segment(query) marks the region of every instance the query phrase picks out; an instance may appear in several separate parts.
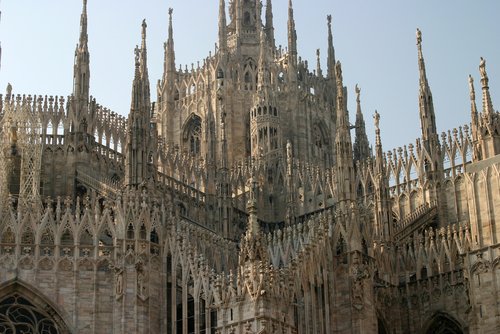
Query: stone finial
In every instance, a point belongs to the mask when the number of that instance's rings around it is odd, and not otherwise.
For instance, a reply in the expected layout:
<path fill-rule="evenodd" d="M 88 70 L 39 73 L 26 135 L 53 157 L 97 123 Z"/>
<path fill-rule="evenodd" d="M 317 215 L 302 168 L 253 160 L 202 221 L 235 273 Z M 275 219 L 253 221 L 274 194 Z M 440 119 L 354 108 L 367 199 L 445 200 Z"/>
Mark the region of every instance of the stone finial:
<path fill-rule="evenodd" d="M 360 99 L 360 93 L 361 91 L 359 87 L 358 88 L 358 84 L 355 85 L 356 100 L 358 103 L 359 105 Z"/>
<path fill-rule="evenodd" d="M 11 96 L 12 92 L 12 86 L 9 82 L 7 85 L 6 91 L 6 95 L 8 96 Z"/>
<path fill-rule="evenodd" d="M 343 83 L 342 82 L 342 70 L 340 61 L 337 61 L 335 65 L 335 70 L 337 82 Z"/>
<path fill-rule="evenodd" d="M 479 72 L 480 70 L 481 79 L 487 79 L 486 66 L 486 60 L 482 57 L 480 57 Z"/>
<path fill-rule="evenodd" d="M 418 27 L 416 31 L 416 35 L 417 45 L 419 45 L 420 46 L 422 42 L 422 34 L 419 28 Z"/>
<path fill-rule="evenodd" d="M 377 130 L 381 129 L 379 127 L 380 119 L 380 115 L 377 111 L 376 109 L 375 112 L 373 116 L 374 120 L 375 129 Z"/>
<path fill-rule="evenodd" d="M 470 97 L 471 101 L 474 100 L 475 100 L 475 96 L 474 81 L 473 77 L 469 74 L 468 80 L 469 84 Z"/>
<path fill-rule="evenodd" d="M 327 15 L 327 18 L 328 26 L 331 27 L 332 21 L 332 15 Z"/>

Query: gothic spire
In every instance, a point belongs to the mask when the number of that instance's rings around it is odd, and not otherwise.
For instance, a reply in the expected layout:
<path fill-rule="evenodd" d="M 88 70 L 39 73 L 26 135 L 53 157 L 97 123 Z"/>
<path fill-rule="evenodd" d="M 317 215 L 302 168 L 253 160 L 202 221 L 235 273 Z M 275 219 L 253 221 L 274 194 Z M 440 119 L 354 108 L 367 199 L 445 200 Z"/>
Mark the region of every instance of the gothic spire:
<path fill-rule="evenodd" d="M 471 110 L 471 115 L 472 135 L 475 140 L 477 139 L 478 118 L 478 114 L 476 102 L 475 90 L 474 85 L 474 81 L 473 77 L 469 74 L 469 90 L 470 94 Z"/>
<path fill-rule="evenodd" d="M 422 49 L 422 36 L 421 31 L 417 28 L 416 38 L 417 37 L 418 58 L 419 74 L 419 108 L 423 143 L 430 152 L 438 143 L 438 139 L 433 102 L 432 95 L 426 75 L 425 64 Z"/>
<path fill-rule="evenodd" d="M 150 127 L 151 120 L 150 99 L 150 91 L 147 64 L 146 33 L 147 24 L 143 19 L 141 32 L 142 38 L 141 47 L 136 46 L 135 51 L 135 72 L 132 87 L 131 108 L 128 120 L 125 159 L 125 185 L 137 185 L 147 180 L 151 175 L 150 170 L 154 169 L 149 166 L 154 165 L 153 152 L 154 140 L 153 140 L 154 133 Z"/>
<path fill-rule="evenodd" d="M 227 48 L 227 38 L 226 29 L 227 25 L 226 16 L 225 4 L 225 0 L 220 0 L 219 5 L 219 26 L 218 28 L 219 50 L 221 53 L 225 53 Z"/>
<path fill-rule="evenodd" d="M 344 99 L 344 91 L 341 64 L 338 60 L 335 67 L 337 91 L 337 106 L 336 135 L 335 139 L 336 151 L 337 178 L 338 186 L 337 198 L 339 203 L 347 201 L 353 201 L 355 192 L 354 189 L 354 168 L 352 150 L 352 145 L 350 131 L 350 127 L 346 105 Z"/>
<path fill-rule="evenodd" d="M 357 107 L 355 129 L 354 157 L 354 160 L 358 161 L 365 160 L 370 156 L 370 151 L 369 144 L 366 132 L 365 123 L 361 108 L 360 97 L 360 89 L 357 84 L 355 87 Z"/>
<path fill-rule="evenodd" d="M 168 73 L 173 73 L 176 71 L 175 60 L 174 40 L 173 35 L 173 22 L 172 24 L 173 9 L 169 8 L 168 14 L 169 14 L 168 38 L 165 46 L 165 60 L 164 62 L 165 66 L 165 70 L 164 68 L 165 75 Z"/>
<path fill-rule="evenodd" d="M 135 52 L 135 72 L 132 91 L 131 112 L 134 117 L 142 116 L 142 123 L 145 124 L 149 123 L 149 118 L 150 114 L 149 112 L 150 96 L 149 81 L 147 63 L 146 33 L 147 24 L 145 20 L 143 20 L 141 34 L 142 39 L 141 44 L 141 48 L 136 47 Z"/>
<path fill-rule="evenodd" d="M 259 73 L 258 77 L 257 90 L 261 92 L 269 88 L 270 82 L 270 76 L 268 64 L 267 53 L 267 46 L 265 32 L 262 28 L 260 31 L 260 45 L 259 66 L 259 70 L 258 68 Z"/>
<path fill-rule="evenodd" d="M 289 58 L 289 62 L 292 66 L 296 67 L 297 63 L 297 37 L 296 33 L 294 16 L 292 0 L 289 0 L 288 13 L 288 46 Z"/>
<path fill-rule="evenodd" d="M 390 216 L 389 184 L 385 169 L 385 162 L 381 140 L 379 124 L 380 122 L 380 115 L 376 110 L 373 119 L 374 117 L 375 133 L 375 180 L 376 184 L 374 196 L 375 196 L 375 204 L 376 212 L 375 219 L 376 221 L 374 235 L 374 240 L 387 240 L 391 234 Z"/>
<path fill-rule="evenodd" d="M 486 61 L 482 56 L 480 59 L 479 72 L 480 70 L 482 89 L 482 111 L 485 116 L 487 120 L 491 121 L 492 115 L 493 117 L 494 111 L 493 106 L 489 90 L 489 85 L 488 87 L 489 79 L 486 70 Z"/>
<path fill-rule="evenodd" d="M 228 175 L 228 151 L 227 144 L 226 121 L 226 112 L 224 99 L 222 94 L 219 93 L 218 100 L 220 115 L 220 148 L 221 156 L 220 154 L 221 163 L 218 174 L 218 184 L 217 182 L 219 205 L 219 219 L 222 224 L 223 234 L 225 238 L 228 238 L 230 233 L 230 228 L 229 223 L 231 220 L 230 205 L 231 201 L 229 180 Z"/>
<path fill-rule="evenodd" d="M 341 65 L 340 61 L 337 61 L 335 68 L 336 75 L 337 93 L 337 127 L 344 131 L 349 131 L 349 122 L 347 112 L 345 109 L 344 92 L 343 79 Z M 350 139 L 350 134 L 349 137 Z"/>
<path fill-rule="evenodd" d="M 90 57 L 88 47 L 87 18 L 87 0 L 83 0 L 83 6 L 80 21 L 80 31 L 78 44 L 76 44 L 73 73 L 73 91 L 70 103 L 70 109 L 68 112 L 69 116 L 72 121 L 71 128 L 72 131 L 87 132 L 92 122 L 92 117 L 90 112 L 89 114 L 89 106 L 90 96 L 89 92 L 90 70 Z"/>
<path fill-rule="evenodd" d="M 271 49 L 274 54 L 275 46 L 274 25 L 273 21 L 273 17 L 272 0 L 267 0 L 266 7 L 266 18 L 265 29 L 268 42 L 268 44 L 271 48 Z"/>
<path fill-rule="evenodd" d="M 140 62 L 140 69 L 141 75 L 143 80 L 149 81 L 148 75 L 147 60 L 147 56 L 146 37 L 146 33 L 147 25 L 145 19 L 144 19 L 142 23 L 142 28 L 141 35 L 142 39 L 141 43 Z"/>
<path fill-rule="evenodd" d="M 317 49 L 316 52 L 317 60 L 316 73 L 318 77 L 322 77 L 322 72 L 320 58 L 320 49 Z"/>
<path fill-rule="evenodd" d="M 80 47 L 87 47 L 88 38 L 87 27 L 87 0 L 83 0 L 83 6 L 80 23 L 80 34 L 79 43 Z"/>
<path fill-rule="evenodd" d="M 375 109 L 375 114 L 373 115 L 375 128 L 375 153 L 376 169 L 378 173 L 382 173 L 383 175 L 383 153 L 381 140 L 379 122 L 380 124 L 380 114 Z"/>
<path fill-rule="evenodd" d="M 332 25 L 332 16 L 328 14 L 327 18 L 328 26 L 328 57 L 327 55 L 328 78 L 332 78 L 331 79 L 335 78 L 335 52 L 333 44 Z"/>
<path fill-rule="evenodd" d="M 89 80 L 90 75 L 89 62 L 90 62 L 89 55 L 88 44 L 87 21 L 87 0 L 83 0 L 83 6 L 80 21 L 80 30 L 79 41 L 76 47 L 75 53 L 74 74 L 74 85 L 73 94 L 80 106 L 87 105 L 89 100 Z"/>

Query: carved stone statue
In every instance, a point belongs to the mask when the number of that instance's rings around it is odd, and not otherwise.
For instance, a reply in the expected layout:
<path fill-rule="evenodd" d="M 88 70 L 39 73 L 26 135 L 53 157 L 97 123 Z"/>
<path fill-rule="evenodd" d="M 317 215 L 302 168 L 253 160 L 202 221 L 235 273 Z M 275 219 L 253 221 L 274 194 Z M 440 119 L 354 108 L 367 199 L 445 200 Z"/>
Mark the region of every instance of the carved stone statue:
<path fill-rule="evenodd" d="M 486 70 L 486 62 L 484 58 L 482 57 L 481 56 L 480 61 L 479 69 L 482 80 L 483 79 L 487 77 Z"/>
<path fill-rule="evenodd" d="M 142 261 L 140 261 L 136 263 L 137 280 L 137 294 L 140 298 L 144 299 L 147 297 L 146 292 L 146 279 L 145 274 L 144 265 Z"/>
<path fill-rule="evenodd" d="M 422 34 L 419 28 L 418 27 L 416 33 L 417 45 L 421 45 L 422 41 Z"/>
<path fill-rule="evenodd" d="M 288 140 L 286 145 L 287 153 L 287 160 L 290 161 L 291 161 L 292 157 L 292 146 L 290 141 Z"/>
<path fill-rule="evenodd" d="M 380 115 L 375 109 L 375 114 L 373 115 L 375 127 L 378 131 L 379 130 L 380 116 Z"/>
<path fill-rule="evenodd" d="M 355 85 L 356 101 L 359 102 L 360 102 L 360 93 L 361 91 L 357 84 Z"/>
<path fill-rule="evenodd" d="M 112 264 L 110 264 L 108 268 L 114 272 L 115 294 L 115 298 L 118 299 L 123 295 L 123 267 L 119 267 Z"/>
<path fill-rule="evenodd" d="M 469 82 L 470 98 L 471 100 L 475 100 L 475 96 L 474 81 L 473 77 L 470 74 L 469 77 Z"/>

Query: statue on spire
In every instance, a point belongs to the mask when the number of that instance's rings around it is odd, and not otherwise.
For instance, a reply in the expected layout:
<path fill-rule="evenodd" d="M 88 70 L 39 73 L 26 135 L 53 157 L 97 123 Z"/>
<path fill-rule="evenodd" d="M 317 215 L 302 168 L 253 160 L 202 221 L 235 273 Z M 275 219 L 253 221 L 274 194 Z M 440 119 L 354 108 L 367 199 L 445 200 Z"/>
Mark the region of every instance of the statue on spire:
<path fill-rule="evenodd" d="M 470 98 L 471 100 L 475 100 L 475 96 L 474 81 L 473 77 L 469 74 L 469 84 Z"/>
<path fill-rule="evenodd" d="M 381 129 L 379 127 L 380 119 L 380 115 L 377 111 L 376 109 L 375 112 L 373 116 L 374 120 L 375 129 L 377 130 Z"/>
<path fill-rule="evenodd" d="M 486 62 L 484 58 L 482 57 L 480 57 L 479 71 L 480 71 L 481 78 L 483 79 L 487 78 L 486 67 Z"/>
<path fill-rule="evenodd" d="M 416 33 L 417 45 L 419 45 L 420 46 L 422 42 L 422 34 L 419 28 L 417 28 Z"/>

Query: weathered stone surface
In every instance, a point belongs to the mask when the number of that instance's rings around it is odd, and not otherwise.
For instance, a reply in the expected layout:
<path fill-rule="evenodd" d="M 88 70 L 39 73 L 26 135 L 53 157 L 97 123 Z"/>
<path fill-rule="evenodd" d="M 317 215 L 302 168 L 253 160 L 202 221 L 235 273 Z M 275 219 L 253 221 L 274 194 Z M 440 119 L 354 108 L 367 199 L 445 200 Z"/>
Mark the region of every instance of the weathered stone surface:
<path fill-rule="evenodd" d="M 422 33 L 417 29 L 419 79 L 419 109 L 423 136 L 413 144 L 383 153 L 378 112 L 375 116 L 376 138 L 373 153 L 367 140 L 359 90 L 357 86 L 356 138 L 352 144 L 341 64 L 334 59 L 330 15 L 328 19 L 329 43 L 326 77 L 319 63 L 313 73 L 297 54 L 295 24 L 290 0 L 287 50 L 274 46 L 271 1 L 267 1 L 266 22 L 261 22 L 261 7 L 254 1 L 230 2 L 230 20 L 226 20 L 225 1 L 220 1 L 218 50 L 193 69 L 176 69 L 173 36 L 173 14 L 170 10 L 169 34 L 165 52 L 165 73 L 159 84 L 156 104 L 151 103 L 147 66 L 146 21 L 142 25 L 142 42 L 135 52 L 135 71 L 130 114 L 127 119 L 103 108 L 89 94 L 89 59 L 86 2 L 81 17 L 81 31 L 75 57 L 74 90 L 70 98 L 14 96 L 10 84 L 1 102 L 0 146 L 0 331 L 31 322 L 62 333 L 439 333 L 490 333 L 499 332 L 500 228 L 496 223 L 500 216 L 500 115 L 493 110 L 484 58 L 480 64 L 483 110 L 477 111 L 473 81 L 471 76 L 471 124 L 437 135 L 432 97 L 422 50 Z M 16 319 L 15 307 L 37 314 L 33 319 Z"/>

